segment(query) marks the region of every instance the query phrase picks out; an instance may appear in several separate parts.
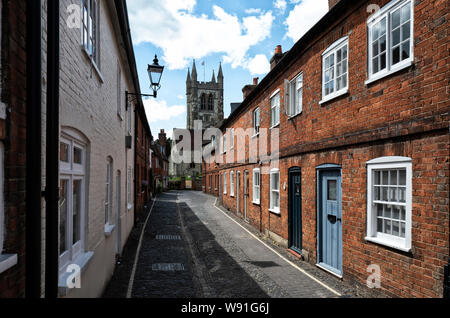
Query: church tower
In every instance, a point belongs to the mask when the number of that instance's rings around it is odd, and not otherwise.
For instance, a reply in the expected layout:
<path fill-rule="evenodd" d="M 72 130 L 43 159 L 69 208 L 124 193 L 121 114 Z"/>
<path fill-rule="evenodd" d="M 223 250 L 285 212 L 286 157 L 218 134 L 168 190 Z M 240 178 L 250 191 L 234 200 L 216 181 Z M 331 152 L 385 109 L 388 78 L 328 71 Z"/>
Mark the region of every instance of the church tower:
<path fill-rule="evenodd" d="M 211 81 L 207 82 L 201 82 L 197 80 L 197 71 L 194 59 L 192 67 L 192 72 L 188 69 L 186 84 L 187 106 L 187 129 L 195 129 L 194 122 L 201 119 L 204 129 L 211 127 L 216 127 L 224 120 L 223 101 L 223 74 L 222 67 L 220 64 L 217 79 L 213 70 Z"/>

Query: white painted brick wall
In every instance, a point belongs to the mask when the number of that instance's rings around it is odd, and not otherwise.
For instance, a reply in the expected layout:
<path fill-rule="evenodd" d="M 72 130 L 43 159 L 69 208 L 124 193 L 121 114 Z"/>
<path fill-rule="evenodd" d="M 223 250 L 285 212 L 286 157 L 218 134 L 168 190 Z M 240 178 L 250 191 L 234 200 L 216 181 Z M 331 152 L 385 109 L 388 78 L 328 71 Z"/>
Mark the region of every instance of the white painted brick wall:
<path fill-rule="evenodd" d="M 122 248 L 133 226 L 134 209 L 127 211 L 127 165 L 134 168 L 134 149 L 126 150 L 125 137 L 128 133 L 125 105 L 125 91 L 134 92 L 127 59 L 120 54 L 118 41 L 120 34 L 117 28 L 118 22 L 111 17 L 107 0 L 100 0 L 99 16 L 100 24 L 100 61 L 99 66 L 103 82 L 92 65 L 87 55 L 81 48 L 81 29 L 69 29 L 66 23 L 68 17 L 67 8 L 70 4 L 81 4 L 81 0 L 62 0 L 60 10 L 61 21 L 60 38 L 60 126 L 77 128 L 89 141 L 89 148 L 87 174 L 87 192 L 86 203 L 87 213 L 86 236 L 86 251 L 94 251 L 94 255 L 82 277 L 82 289 L 70 291 L 69 297 L 93 297 L 100 296 L 113 271 L 115 262 L 115 246 L 114 242 L 117 228 L 110 237 L 106 237 L 104 231 L 104 211 L 106 172 L 106 161 L 108 156 L 113 157 L 112 200 L 112 212 L 116 212 L 116 173 L 120 170 L 122 178 L 121 183 L 121 242 Z M 43 79 L 46 79 L 46 15 L 47 1 L 44 1 L 43 29 Z M 121 68 L 121 102 L 123 121 L 117 114 L 117 67 L 119 60 Z M 46 88 L 44 84 L 43 101 L 43 117 L 45 120 L 45 94 Z M 132 118 L 132 132 L 134 135 L 134 112 Z M 132 189 L 132 199 L 135 194 Z M 43 148 L 45 154 L 45 142 Z M 45 122 L 43 126 L 45 132 Z"/>

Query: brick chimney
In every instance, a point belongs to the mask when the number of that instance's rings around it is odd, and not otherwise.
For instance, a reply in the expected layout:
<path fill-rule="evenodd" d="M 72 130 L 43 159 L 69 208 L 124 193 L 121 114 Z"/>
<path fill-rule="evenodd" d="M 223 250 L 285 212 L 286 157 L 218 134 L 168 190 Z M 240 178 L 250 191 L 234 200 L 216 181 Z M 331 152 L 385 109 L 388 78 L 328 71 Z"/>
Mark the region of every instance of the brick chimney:
<path fill-rule="evenodd" d="M 329 10 L 330 10 L 341 0 L 328 0 L 329 4 Z"/>
<path fill-rule="evenodd" d="M 243 96 L 244 101 L 247 97 L 253 90 L 258 84 L 259 78 L 257 77 L 255 78 L 253 78 L 253 84 L 244 86 L 243 90 L 242 88 Z"/>
<path fill-rule="evenodd" d="M 282 47 L 281 45 L 277 45 L 276 49 L 275 47 L 275 52 L 273 57 L 271 58 L 270 62 L 271 66 L 271 70 L 276 66 L 283 56 Z"/>
<path fill-rule="evenodd" d="M 159 135 L 159 143 L 164 146 L 165 146 L 166 142 L 166 134 L 164 130 L 165 129 L 161 129 Z"/>

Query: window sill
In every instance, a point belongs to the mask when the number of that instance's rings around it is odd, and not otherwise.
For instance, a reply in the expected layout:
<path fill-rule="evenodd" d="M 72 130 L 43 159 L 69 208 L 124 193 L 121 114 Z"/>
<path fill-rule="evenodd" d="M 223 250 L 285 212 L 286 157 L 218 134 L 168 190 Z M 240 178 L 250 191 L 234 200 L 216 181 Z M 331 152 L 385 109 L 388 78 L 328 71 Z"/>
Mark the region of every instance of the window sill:
<path fill-rule="evenodd" d="M 386 246 L 392 248 L 400 250 L 404 252 L 410 252 L 411 250 L 411 248 L 407 248 L 394 243 L 394 242 L 388 240 L 375 237 L 365 237 L 365 240 L 370 242 Z"/>
<path fill-rule="evenodd" d="M 117 113 L 117 115 L 120 120 L 120 121 L 124 121 L 124 120 L 123 116 L 119 113 Z"/>
<path fill-rule="evenodd" d="M 250 138 L 258 138 L 259 137 L 259 133 L 254 135 Z"/>
<path fill-rule="evenodd" d="M 234 194 L 229 194 L 231 195 L 229 196 L 234 198 Z"/>
<path fill-rule="evenodd" d="M 104 232 L 106 237 L 110 237 L 115 228 L 115 225 L 105 224 L 105 227 Z"/>
<path fill-rule="evenodd" d="M 391 75 L 402 70 L 411 66 L 412 64 L 413 66 L 413 59 L 412 59 L 407 62 L 402 64 L 401 65 L 394 68 L 387 72 L 384 72 L 380 74 L 374 75 L 364 82 L 366 86 L 367 85 L 368 85 L 379 80 L 383 78 Z"/>
<path fill-rule="evenodd" d="M 345 89 L 340 91 L 326 97 L 322 99 L 319 103 L 321 105 L 330 101 L 336 98 L 346 94 L 349 92 L 348 88 Z"/>
<path fill-rule="evenodd" d="M 252 201 L 252 204 L 257 205 L 259 206 L 260 204 L 260 202 L 258 201 Z"/>
<path fill-rule="evenodd" d="M 302 114 L 302 111 L 294 115 L 290 116 L 288 116 L 288 120 L 291 120 L 297 117 Z"/>
<path fill-rule="evenodd" d="M 280 123 L 275 124 L 274 126 L 270 127 L 270 131 L 271 130 L 275 128 L 278 128 L 280 125 Z"/>
<path fill-rule="evenodd" d="M 64 297 L 68 295 L 70 289 L 68 286 L 68 278 L 75 273 L 72 272 L 74 271 L 70 272 L 65 272 L 60 275 L 59 278 L 58 286 L 59 290 L 59 295 L 60 297 Z M 72 264 L 80 267 L 81 272 L 80 274 L 84 272 L 86 270 L 87 266 L 92 258 L 94 254 L 93 252 L 87 252 L 80 254 Z"/>
<path fill-rule="evenodd" d="M 4 254 L 0 255 L 0 273 L 2 273 L 6 271 L 16 265 L 18 261 L 17 254 Z"/>
<path fill-rule="evenodd" d="M 103 82 L 104 84 L 104 79 L 102 74 L 101 74 L 100 70 L 95 62 L 92 58 L 91 56 L 86 49 L 82 46 L 82 50 L 86 56 L 89 60 L 91 64 L 95 70 L 98 77 L 102 84 Z"/>
<path fill-rule="evenodd" d="M 281 214 L 279 209 L 269 209 L 269 212 L 279 215 Z"/>

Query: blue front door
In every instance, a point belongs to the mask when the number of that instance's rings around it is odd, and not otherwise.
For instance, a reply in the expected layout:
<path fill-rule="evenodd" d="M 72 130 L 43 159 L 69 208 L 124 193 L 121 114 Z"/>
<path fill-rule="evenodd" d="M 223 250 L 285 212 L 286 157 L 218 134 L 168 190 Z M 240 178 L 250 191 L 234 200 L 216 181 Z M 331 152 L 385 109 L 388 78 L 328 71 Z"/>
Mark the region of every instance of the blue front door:
<path fill-rule="evenodd" d="M 318 173 L 319 178 L 318 191 L 318 252 L 318 261 L 319 265 L 339 275 L 342 275 L 342 195 L 341 174 L 341 170 L 323 170 Z"/>

